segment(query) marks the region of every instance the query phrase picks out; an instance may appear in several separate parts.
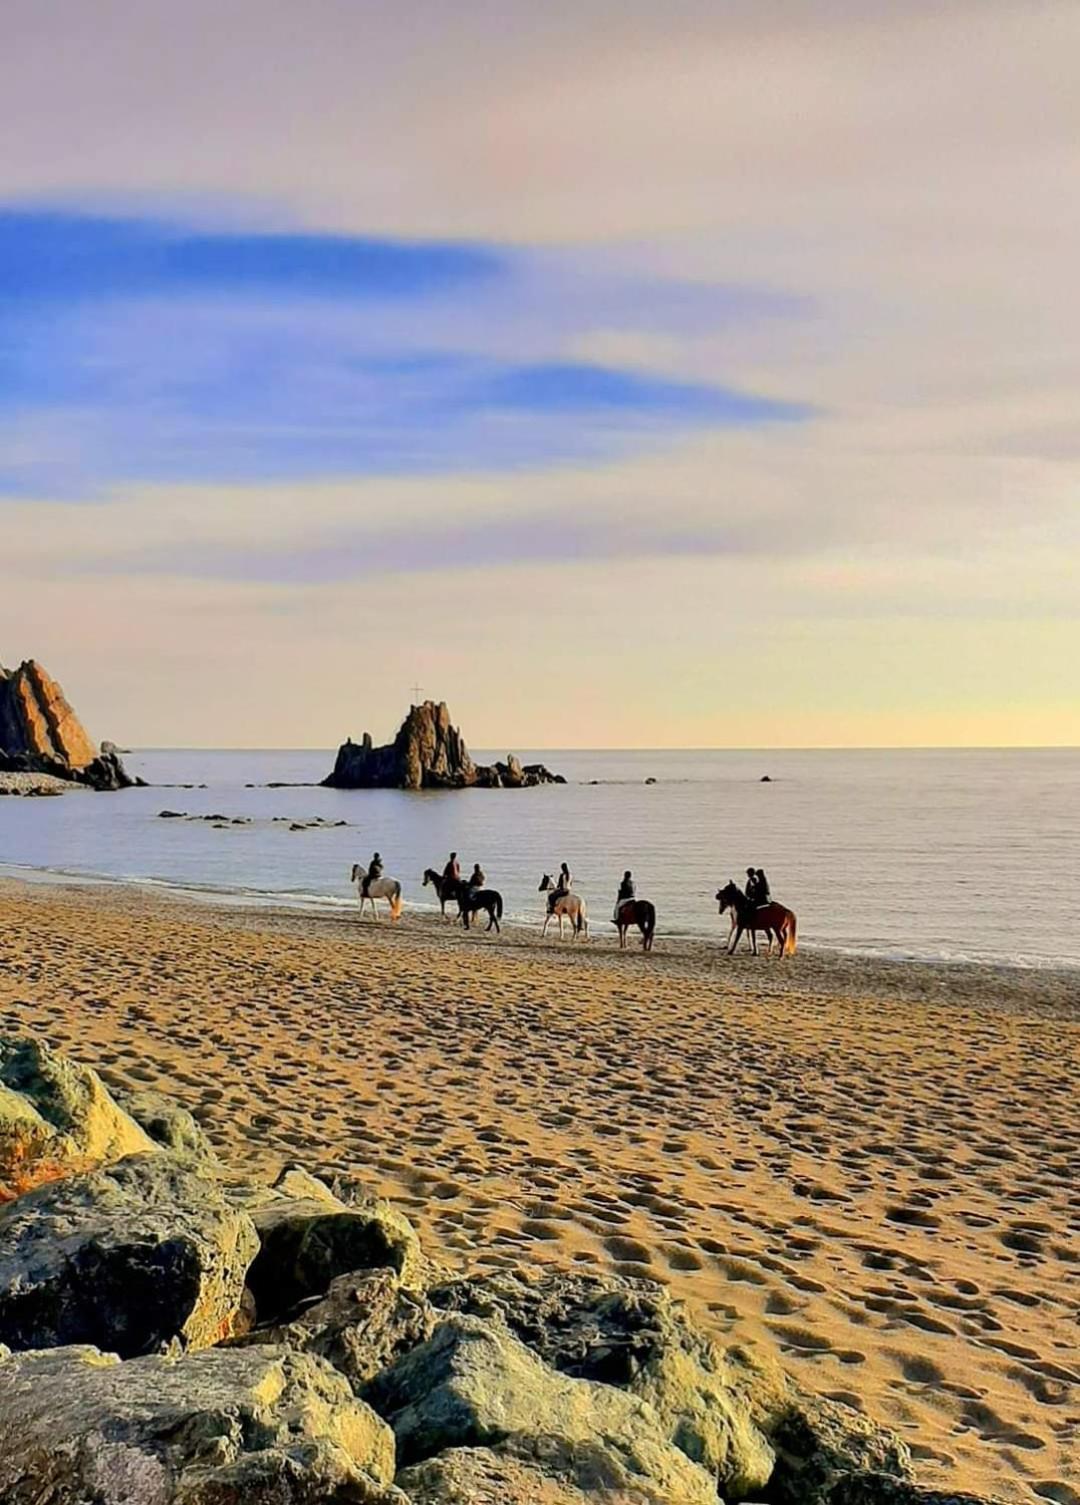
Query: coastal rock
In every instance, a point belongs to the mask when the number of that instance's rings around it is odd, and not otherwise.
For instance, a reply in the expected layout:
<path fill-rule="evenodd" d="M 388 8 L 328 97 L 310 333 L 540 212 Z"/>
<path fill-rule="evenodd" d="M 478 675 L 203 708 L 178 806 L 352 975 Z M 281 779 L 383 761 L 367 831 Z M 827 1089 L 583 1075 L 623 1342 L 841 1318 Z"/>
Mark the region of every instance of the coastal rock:
<path fill-rule="evenodd" d="M 865 1473 L 888 1477 L 898 1482 L 911 1481 L 913 1474 L 911 1450 L 898 1435 L 844 1404 L 801 1391 L 774 1361 L 740 1346 L 728 1350 L 738 1386 L 756 1423 L 776 1451 L 776 1463 L 768 1488 L 769 1505 L 827 1505 L 832 1489 L 844 1475 Z"/>
<path fill-rule="evenodd" d="M 189 1156 L 210 1166 L 218 1165 L 218 1157 L 209 1139 L 189 1111 L 165 1095 L 150 1090 L 132 1091 L 117 1091 L 116 1099 L 120 1106 L 139 1126 L 155 1145 L 181 1156 Z"/>
<path fill-rule="evenodd" d="M 115 745 L 104 741 L 99 751 L 83 727 L 60 687 L 35 660 L 27 660 L 12 672 L 0 666 L 0 771 L 44 774 L 84 783 L 100 790 L 116 790 L 137 782 L 127 774 Z"/>
<path fill-rule="evenodd" d="M 0 1037 L 0 1203 L 8 1201 L 42 1183 L 97 1167 L 130 1154 L 154 1150 L 155 1144 L 137 1122 L 115 1102 L 96 1072 L 52 1051 L 46 1044 L 29 1037 Z"/>
<path fill-rule="evenodd" d="M 358 744 L 349 739 L 339 748 L 334 768 L 322 784 L 337 788 L 398 788 L 402 789 L 486 787 L 524 787 L 545 782 L 566 782 L 540 765 L 524 767 L 511 754 L 506 764 L 478 767 L 472 760 L 460 730 L 453 726 L 447 704 L 428 700 L 411 708 L 392 743 L 376 747 L 368 732 Z"/>
<path fill-rule="evenodd" d="M 379 1372 L 430 1337 L 438 1316 L 423 1297 L 403 1287 L 396 1273 L 388 1268 L 351 1273 L 334 1279 L 324 1299 L 306 1308 L 291 1322 L 257 1330 L 239 1340 L 242 1344 L 269 1343 L 322 1356 L 347 1378 L 358 1396 Z"/>
<path fill-rule="evenodd" d="M 712 1474 L 724 1498 L 735 1501 L 754 1497 L 770 1480 L 775 1459 L 774 1451 L 755 1423 L 746 1400 L 737 1388 L 739 1374 L 712 1343 L 694 1331 L 682 1310 L 657 1283 L 642 1279 L 621 1279 L 545 1272 L 537 1281 L 503 1274 L 445 1283 L 429 1293 L 434 1306 L 500 1321 L 549 1365 L 565 1374 L 617 1386 L 651 1404 L 670 1442 Z"/>
<path fill-rule="evenodd" d="M 180 1357 L 144 1357 L 124 1363 L 89 1346 L 25 1353 L 0 1360 L 0 1496 L 7 1505 L 68 1505 L 92 1501 L 94 1505 L 407 1505 L 406 1498 L 393 1488 L 394 1446 L 391 1430 L 351 1393 L 345 1380 L 319 1359 L 272 1349 L 214 1350 Z"/>
<path fill-rule="evenodd" d="M 671 1505 L 651 1491 L 615 1492 L 604 1486 L 586 1492 L 568 1481 L 551 1478 L 534 1462 L 499 1453 L 487 1448 L 453 1448 L 399 1472 L 396 1483 L 407 1492 L 412 1505 L 591 1505 Z"/>
<path fill-rule="evenodd" d="M 945 1489 L 929 1488 L 882 1473 L 865 1472 L 840 1476 L 828 1497 L 829 1505 L 1005 1505 L 999 1498 Z"/>
<path fill-rule="evenodd" d="M 261 1321 L 281 1320 L 303 1301 L 325 1294 L 336 1276 L 373 1268 L 392 1268 L 407 1284 L 417 1277 L 423 1263 L 418 1239 L 409 1222 L 388 1203 L 374 1199 L 346 1204 L 309 1173 L 291 1168 L 269 1189 L 260 1190 L 245 1200 L 259 1238 L 259 1250 L 247 1277 Z"/>
<path fill-rule="evenodd" d="M 503 1455 L 532 1462 L 545 1476 L 583 1490 L 636 1491 L 646 1499 L 693 1505 L 716 1505 L 718 1498 L 711 1476 L 670 1443 L 652 1406 L 614 1387 L 556 1373 L 510 1333 L 465 1315 L 445 1317 L 430 1339 L 378 1375 L 365 1390 L 367 1400 L 394 1428 L 401 1465 L 419 1462 L 449 1448 L 482 1446 Z"/>
<path fill-rule="evenodd" d="M 247 1269 L 259 1248 L 252 1219 L 226 1201 L 215 1181 L 184 1161 L 162 1152 L 134 1155 L 101 1170 L 44 1185 L 0 1209 L 0 1340 L 14 1349 L 44 1348 L 69 1344 L 94 1344 L 126 1358 L 147 1353 L 175 1340 L 191 1350 L 213 1345 L 229 1334 L 239 1318 Z"/>

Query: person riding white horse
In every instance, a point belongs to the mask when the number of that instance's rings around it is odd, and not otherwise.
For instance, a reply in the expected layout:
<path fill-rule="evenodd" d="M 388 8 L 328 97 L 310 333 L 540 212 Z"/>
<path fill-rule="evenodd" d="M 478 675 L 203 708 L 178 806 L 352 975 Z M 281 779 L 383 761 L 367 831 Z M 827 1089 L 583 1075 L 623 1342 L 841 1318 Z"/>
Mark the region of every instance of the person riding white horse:
<path fill-rule="evenodd" d="M 384 898 L 389 902 L 391 919 L 398 920 L 402 912 L 402 885 L 396 878 L 382 876 L 380 859 L 376 873 L 356 863 L 351 870 L 351 881 L 357 885 L 361 914 L 366 903 L 370 903 L 374 915 L 376 911 L 376 899 Z"/>

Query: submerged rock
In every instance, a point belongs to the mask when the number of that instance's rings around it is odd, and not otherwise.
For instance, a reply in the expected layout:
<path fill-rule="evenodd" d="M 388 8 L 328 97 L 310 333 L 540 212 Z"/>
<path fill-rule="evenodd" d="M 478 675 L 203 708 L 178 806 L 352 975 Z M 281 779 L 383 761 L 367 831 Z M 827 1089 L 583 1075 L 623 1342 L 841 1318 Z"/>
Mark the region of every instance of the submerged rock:
<path fill-rule="evenodd" d="M 188 1349 L 209 1347 L 231 1333 L 239 1318 L 247 1270 L 259 1247 L 249 1215 L 229 1204 L 214 1180 L 195 1169 L 190 1161 L 159 1153 L 134 1155 L 105 1169 L 42 1186 L 0 1209 L 0 1340 L 15 1350 L 90 1343 L 126 1358 L 148 1353 L 175 1340 Z"/>
<path fill-rule="evenodd" d="M 366 1389 L 366 1398 L 395 1430 L 400 1464 L 417 1463 L 453 1447 L 485 1447 L 505 1456 L 532 1462 L 543 1475 L 582 1490 L 638 1491 L 638 1497 L 650 1501 L 679 1501 L 683 1505 L 716 1505 L 718 1496 L 711 1476 L 669 1442 L 659 1419 L 650 1405 L 612 1386 L 558 1374 L 508 1332 L 467 1316 L 446 1316 L 427 1341 L 379 1374 Z"/>
<path fill-rule="evenodd" d="M 105 1164 L 133 1153 L 153 1150 L 156 1146 L 137 1122 L 117 1104 L 96 1072 L 57 1053 L 35 1038 L 0 1037 L 0 1204 L 43 1183 Z"/>
<path fill-rule="evenodd" d="M 770 1479 L 775 1459 L 772 1447 L 754 1421 L 748 1403 L 737 1387 L 738 1374 L 715 1346 L 695 1331 L 664 1288 L 652 1281 L 546 1273 L 533 1282 L 510 1274 L 450 1282 L 431 1291 L 431 1302 L 440 1308 L 467 1312 L 486 1319 L 497 1318 L 547 1363 L 565 1374 L 618 1386 L 652 1405 L 669 1441 L 714 1476 L 723 1497 L 734 1501 L 754 1497 Z"/>
<path fill-rule="evenodd" d="M 70 1347 L 0 1358 L 0 1497 L 6 1505 L 208 1505 L 408 1505 L 405 1497 L 391 1487 L 395 1447 L 390 1429 L 350 1391 L 345 1380 L 319 1359 L 275 1349 L 215 1350 L 180 1357 L 144 1357 L 124 1363 L 91 1347 Z"/>

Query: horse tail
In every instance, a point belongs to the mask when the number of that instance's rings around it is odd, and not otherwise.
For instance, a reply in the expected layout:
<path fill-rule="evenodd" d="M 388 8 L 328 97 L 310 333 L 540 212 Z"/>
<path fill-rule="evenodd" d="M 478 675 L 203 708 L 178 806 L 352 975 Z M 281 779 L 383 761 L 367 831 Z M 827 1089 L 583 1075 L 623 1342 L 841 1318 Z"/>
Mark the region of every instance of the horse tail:
<path fill-rule="evenodd" d="M 497 891 L 494 894 L 494 906 L 496 918 L 501 920 L 503 913 L 503 901 L 501 893 Z"/>
<path fill-rule="evenodd" d="M 794 912 L 790 912 L 790 923 L 787 932 L 784 955 L 795 955 L 797 939 L 797 918 Z"/>
<path fill-rule="evenodd" d="M 656 915 L 655 906 L 648 900 L 645 905 L 644 916 L 643 934 L 646 940 L 650 940 L 654 932 L 656 924 Z"/>
<path fill-rule="evenodd" d="M 395 882 L 394 890 L 391 896 L 391 915 L 394 920 L 398 919 L 401 915 L 403 907 L 402 900 L 402 889 L 400 881 Z"/>
<path fill-rule="evenodd" d="M 584 901 L 580 901 L 575 918 L 575 933 L 580 934 L 585 933 L 587 936 L 587 910 Z"/>

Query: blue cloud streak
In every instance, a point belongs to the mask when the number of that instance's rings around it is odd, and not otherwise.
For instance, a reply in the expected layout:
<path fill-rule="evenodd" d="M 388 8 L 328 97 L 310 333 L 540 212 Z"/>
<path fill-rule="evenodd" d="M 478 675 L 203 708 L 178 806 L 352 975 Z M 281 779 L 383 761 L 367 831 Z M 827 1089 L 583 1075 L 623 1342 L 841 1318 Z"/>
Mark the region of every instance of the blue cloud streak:
<path fill-rule="evenodd" d="M 108 220 L 94 215 L 0 211 L 0 496 L 93 497 L 118 481 L 251 481 L 333 476 L 457 473 L 595 460 L 640 449 L 680 430 L 804 421 L 810 407 L 718 386 L 557 357 L 537 344 L 537 308 L 547 300 L 560 345 L 590 331 L 587 299 L 566 293 L 573 260 L 550 276 L 545 258 L 496 247 L 306 234 L 210 233 L 155 219 Z M 677 307 L 680 327 L 694 298 L 708 302 L 709 291 L 656 283 L 655 308 Z M 795 317 L 791 304 L 753 289 L 745 295 L 747 317 Z M 727 287 L 713 290 L 718 320 L 729 323 L 740 298 Z M 524 349 L 506 357 L 516 318 Z"/>

